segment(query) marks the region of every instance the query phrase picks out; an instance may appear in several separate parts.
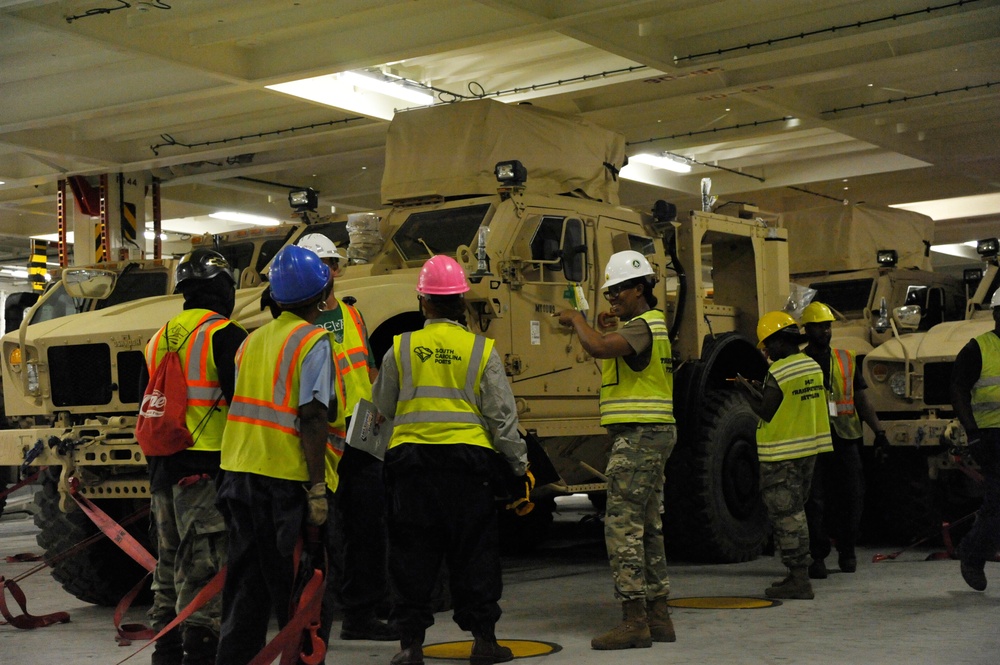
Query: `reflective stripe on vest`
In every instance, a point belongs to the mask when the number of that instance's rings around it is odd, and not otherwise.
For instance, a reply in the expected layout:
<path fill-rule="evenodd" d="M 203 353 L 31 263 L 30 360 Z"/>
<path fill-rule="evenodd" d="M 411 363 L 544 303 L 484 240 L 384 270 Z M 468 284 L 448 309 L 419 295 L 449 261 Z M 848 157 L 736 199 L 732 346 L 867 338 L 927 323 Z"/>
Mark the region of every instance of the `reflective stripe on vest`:
<path fill-rule="evenodd" d="M 770 367 L 769 372 L 777 382 L 783 394 L 782 402 L 770 422 L 763 420 L 759 422 L 756 436 L 759 461 L 764 462 L 774 462 L 805 457 L 832 450 L 826 392 L 823 386 L 823 374 L 817 363 L 803 353 L 798 353 L 777 361 Z"/>
<path fill-rule="evenodd" d="M 838 349 L 831 349 L 831 364 L 830 373 L 832 396 L 835 403 L 838 415 L 831 419 L 832 428 L 842 439 L 857 439 L 863 436 L 861 421 L 856 412 L 854 388 L 855 374 L 857 367 L 855 355 L 852 351 Z"/>
<path fill-rule="evenodd" d="M 1000 428 L 1000 338 L 995 332 L 990 331 L 975 338 L 980 350 L 982 358 L 982 369 L 979 378 L 973 386 L 972 391 L 971 404 L 975 421 L 979 428 Z"/>
<path fill-rule="evenodd" d="M 675 423 L 672 405 L 673 373 L 670 341 L 664 314 L 658 310 L 649 310 L 638 316 L 647 323 L 652 335 L 652 344 L 650 362 L 642 372 L 634 372 L 621 357 L 602 360 L 602 383 L 600 399 L 601 425 L 624 423 Z"/>
<path fill-rule="evenodd" d="M 343 342 L 339 344 L 331 334 L 331 339 L 338 372 L 343 380 L 346 398 L 346 402 L 342 402 L 346 415 L 351 415 L 357 402 L 363 399 L 372 400 L 372 386 L 369 372 L 370 352 L 365 333 L 364 324 L 359 312 L 353 307 L 338 301 L 343 316 Z"/>
<path fill-rule="evenodd" d="M 185 423 L 188 429 L 194 435 L 194 445 L 188 450 L 220 451 L 222 436 L 226 421 L 228 406 L 222 394 L 212 350 L 212 338 L 215 332 L 232 322 L 214 311 L 198 308 L 183 310 L 156 333 L 147 345 L 145 355 L 148 372 L 151 377 L 168 349 L 177 351 L 185 371 L 187 404 Z M 173 349 L 167 336 L 168 330 L 175 344 L 182 344 L 179 349 Z"/>
<path fill-rule="evenodd" d="M 404 443 L 435 444 L 468 444 L 492 448 L 491 437 L 478 406 L 481 379 L 494 342 L 471 332 L 456 324 L 436 322 L 419 331 L 396 336 L 394 340 L 394 353 L 399 371 L 400 389 L 390 447 Z"/>
<path fill-rule="evenodd" d="M 291 480 L 308 481 L 309 475 L 300 441 L 299 420 L 299 393 L 302 362 L 310 349 L 328 333 L 287 312 L 282 312 L 280 316 L 249 335 L 237 355 L 238 374 L 235 393 L 223 438 L 221 467 L 225 470 L 238 471 Z"/>

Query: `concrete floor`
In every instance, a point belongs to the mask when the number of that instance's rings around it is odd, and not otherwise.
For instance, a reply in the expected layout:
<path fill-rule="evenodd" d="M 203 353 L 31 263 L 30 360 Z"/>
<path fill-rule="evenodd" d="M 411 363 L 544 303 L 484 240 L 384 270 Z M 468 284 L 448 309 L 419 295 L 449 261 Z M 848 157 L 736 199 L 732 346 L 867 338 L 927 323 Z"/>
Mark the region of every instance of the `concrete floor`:
<path fill-rule="evenodd" d="M 590 511 L 589 502 L 576 500 L 561 504 L 554 539 L 532 555 L 505 559 L 504 615 L 497 629 L 500 639 L 538 640 L 558 644 L 560 651 L 525 661 L 541 665 L 614 663 L 643 664 L 866 664 L 870 665 L 983 664 L 1000 662 L 1000 566 L 990 565 L 991 586 L 984 594 L 970 590 L 962 581 L 957 561 L 924 561 L 931 549 L 907 551 L 894 560 L 871 564 L 873 555 L 899 548 L 861 549 L 856 574 L 833 572 L 828 579 L 813 582 L 817 597 L 812 601 L 792 601 L 762 609 L 673 609 L 678 642 L 618 652 L 592 651 L 589 639 L 616 624 L 621 606 L 615 601 L 599 530 L 580 526 L 580 518 Z M 84 604 L 64 592 L 44 571 L 22 581 L 32 614 L 66 610 L 72 622 L 27 632 L 0 624 L 0 665 L 116 664 L 140 646 L 117 647 L 112 622 L 113 609 Z M 671 564 L 672 598 L 715 596 L 763 597 L 763 589 L 785 573 L 777 558 L 764 557 L 750 563 L 727 565 Z M 27 514 L 15 511 L 22 503 L 15 499 L 0 523 L 0 574 L 10 579 L 33 566 L 29 563 L 6 563 L 3 557 L 22 552 L 39 552 L 34 539 L 36 530 Z M 392 643 L 333 640 L 326 663 L 387 664 L 397 647 Z M 440 613 L 428 634 L 427 643 L 469 639 L 452 621 L 449 613 Z M 135 608 L 127 621 L 144 621 L 143 608 Z M 149 649 L 127 662 L 149 663 Z"/>

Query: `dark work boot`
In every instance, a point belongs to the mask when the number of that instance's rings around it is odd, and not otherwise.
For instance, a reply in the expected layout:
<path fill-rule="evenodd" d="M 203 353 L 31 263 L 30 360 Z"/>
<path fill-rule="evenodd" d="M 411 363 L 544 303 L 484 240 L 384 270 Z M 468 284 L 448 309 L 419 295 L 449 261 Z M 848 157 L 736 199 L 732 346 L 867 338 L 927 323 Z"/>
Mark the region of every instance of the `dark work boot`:
<path fill-rule="evenodd" d="M 154 645 L 154 650 L 151 656 L 151 665 L 182 665 L 183 653 L 183 648 L 179 628 L 174 628 L 158 640 Z"/>
<path fill-rule="evenodd" d="M 785 599 L 814 599 L 814 593 L 809 578 L 806 566 L 798 566 L 790 569 L 790 575 L 787 582 L 777 586 L 773 586 L 765 590 L 765 595 L 770 598 Z"/>
<path fill-rule="evenodd" d="M 647 648 L 652 646 L 652 639 L 645 607 L 645 601 L 641 599 L 623 601 L 623 622 L 607 633 L 593 639 L 591 643 L 593 649 L 600 650 L 614 650 L 632 648 Z"/>
<path fill-rule="evenodd" d="M 984 591 L 987 586 L 987 580 L 985 574 L 985 561 L 976 561 L 966 558 L 962 558 L 960 562 L 960 572 L 965 582 L 973 589 L 979 591 Z"/>
<path fill-rule="evenodd" d="M 507 662 L 513 660 L 513 654 L 510 648 L 498 644 L 493 628 L 479 632 L 473 632 L 474 641 L 470 657 L 470 665 L 491 665 L 495 663 Z"/>
<path fill-rule="evenodd" d="M 182 665 L 214 665 L 218 646 L 218 635 L 208 627 L 194 625 L 196 626 L 183 626 L 183 645 L 184 653 Z"/>
<path fill-rule="evenodd" d="M 652 641 L 657 642 L 676 642 L 676 636 L 673 624 L 669 614 L 667 597 L 665 596 L 647 602 L 646 607 L 647 621 Z"/>
<path fill-rule="evenodd" d="M 827 579 L 828 573 L 824 559 L 820 558 L 814 558 L 808 569 L 808 575 L 810 579 Z"/>
<path fill-rule="evenodd" d="M 852 573 L 856 572 L 857 566 L 857 561 L 855 552 L 853 548 L 849 548 L 839 552 L 838 557 L 838 564 L 841 571 L 845 573 Z"/>
<path fill-rule="evenodd" d="M 394 641 L 401 639 L 399 632 L 393 625 L 381 622 L 375 617 L 374 613 L 351 613 L 345 614 L 340 633 L 340 639 L 347 640 Z"/>
<path fill-rule="evenodd" d="M 390 659 L 390 665 L 424 665 L 424 660 L 422 648 L 423 638 L 400 638 L 401 650 Z"/>

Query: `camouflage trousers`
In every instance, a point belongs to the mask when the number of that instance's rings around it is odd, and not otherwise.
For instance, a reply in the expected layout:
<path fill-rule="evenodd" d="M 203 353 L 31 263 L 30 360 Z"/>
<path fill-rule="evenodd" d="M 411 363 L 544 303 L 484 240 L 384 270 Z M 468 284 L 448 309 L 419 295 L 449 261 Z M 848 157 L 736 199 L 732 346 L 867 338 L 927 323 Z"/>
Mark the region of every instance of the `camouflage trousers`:
<path fill-rule="evenodd" d="M 153 578 L 154 602 L 148 613 L 152 627 L 158 630 L 174 619 L 178 613 L 186 607 L 226 562 L 227 537 L 224 520 L 216 505 L 216 488 L 213 479 L 206 478 L 184 487 L 176 485 L 152 494 L 151 508 L 157 535 L 158 559 Z M 218 594 L 185 621 L 185 625 L 206 627 L 218 635 L 221 623 L 222 595 Z"/>
<path fill-rule="evenodd" d="M 760 463 L 761 493 L 773 528 L 775 545 L 781 556 L 782 561 L 788 568 L 808 566 L 811 560 L 808 527 L 805 510 L 805 502 L 809 495 L 816 455 L 795 459 Z"/>
<path fill-rule="evenodd" d="M 605 538 L 617 597 L 624 600 L 653 599 L 668 595 L 669 587 L 662 524 L 664 474 L 665 464 L 676 442 L 676 427 L 672 425 L 633 424 L 608 427 L 614 441 L 606 473 L 609 485 L 605 523 Z"/>

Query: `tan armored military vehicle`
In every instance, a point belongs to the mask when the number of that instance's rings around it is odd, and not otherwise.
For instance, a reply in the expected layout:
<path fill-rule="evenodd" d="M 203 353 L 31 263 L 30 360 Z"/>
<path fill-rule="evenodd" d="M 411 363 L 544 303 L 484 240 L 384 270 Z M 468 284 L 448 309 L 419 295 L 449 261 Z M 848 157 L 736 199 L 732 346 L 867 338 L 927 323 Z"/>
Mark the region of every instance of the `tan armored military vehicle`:
<path fill-rule="evenodd" d="M 881 479 L 881 512 L 887 516 L 885 527 L 902 537 L 912 537 L 939 526 L 942 518 L 952 519 L 971 509 L 970 499 L 981 496 L 981 487 L 957 464 L 947 450 L 953 443 L 943 438 L 945 428 L 954 418 L 950 397 L 951 368 L 958 353 L 969 340 L 993 328 L 993 321 L 989 303 L 1000 282 L 1000 270 L 997 259 L 998 241 L 994 238 L 978 242 L 978 250 L 986 263 L 978 276 L 969 279 L 970 295 L 963 319 L 939 324 L 923 332 L 919 331 L 920 310 L 910 307 L 895 308 L 891 313 L 890 332 L 894 337 L 867 355 L 863 367 L 869 396 L 878 412 L 891 446 L 886 474 Z"/>
<path fill-rule="evenodd" d="M 934 273 L 931 268 L 929 248 L 933 240 L 934 224 L 931 218 L 911 211 L 857 204 L 836 205 L 780 214 L 780 224 L 787 229 L 791 246 L 790 271 L 793 282 L 816 291 L 813 300 L 827 304 L 835 312 L 832 346 L 855 351 L 861 359 L 878 345 L 892 338 L 887 314 L 899 306 L 919 305 L 921 312 L 917 330 L 927 330 L 938 323 L 964 319 L 966 297 L 961 280 L 949 275 Z"/>
<path fill-rule="evenodd" d="M 552 316 L 566 307 L 588 305 L 586 317 L 593 323 L 610 308 L 601 295 L 602 269 L 612 253 L 630 248 L 646 254 L 670 289 L 659 292 L 677 336 L 675 397 L 682 439 L 667 468 L 668 541 L 705 560 L 736 561 L 756 557 L 768 539 L 766 516 L 758 495 L 754 416 L 728 380 L 738 373 L 762 379 L 767 366 L 755 346 L 755 323 L 763 312 L 783 307 L 789 292 L 785 232 L 758 221 L 695 211 L 675 222 L 667 204 L 645 214 L 618 205 L 615 168 L 624 164 L 624 138 L 581 120 L 530 107 L 478 101 L 400 113 L 390 124 L 382 192 L 387 208 L 334 221 L 277 228 L 280 239 L 246 238 L 251 246 L 235 252 L 231 237 L 223 248 L 239 271 L 235 317 L 250 329 L 261 325 L 269 315 L 260 311 L 260 273 L 277 247 L 306 233 L 324 232 L 345 249 L 352 261 L 335 285 L 339 298 L 353 297 L 365 317 L 377 358 L 390 346 L 393 335 L 422 326 L 414 287 L 421 264 L 434 253 L 454 256 L 468 271 L 473 288 L 467 295 L 469 328 L 495 339 L 513 388 L 522 427 L 540 442 L 560 477 L 536 493 L 540 505 L 531 515 L 538 526 L 551 518 L 551 497 L 557 493 L 602 491 L 610 441 L 599 421 L 600 362 L 586 355 L 578 340 Z M 78 478 L 83 493 L 120 518 L 148 501 L 144 459 L 132 435 L 138 403 L 137 382 L 145 342 L 162 323 L 182 308 L 180 296 L 148 299 L 27 328 L 27 335 L 3 340 L 3 380 L 13 394 L 7 409 L 30 428 L 0 432 L 0 464 L 18 465 L 29 450 L 41 449 L 34 463 L 54 466 L 39 495 L 39 541 L 51 554 L 93 530 L 65 498 L 67 477 Z M 138 575 L 108 546 L 55 566 L 54 574 L 72 593 L 92 602 L 114 602 Z M 700 276 L 713 267 L 712 295 Z"/>

